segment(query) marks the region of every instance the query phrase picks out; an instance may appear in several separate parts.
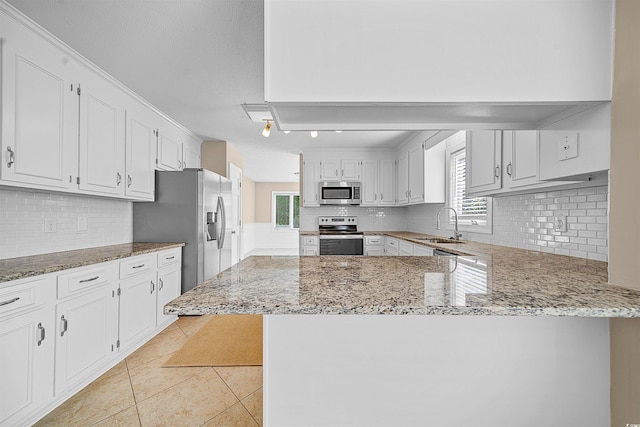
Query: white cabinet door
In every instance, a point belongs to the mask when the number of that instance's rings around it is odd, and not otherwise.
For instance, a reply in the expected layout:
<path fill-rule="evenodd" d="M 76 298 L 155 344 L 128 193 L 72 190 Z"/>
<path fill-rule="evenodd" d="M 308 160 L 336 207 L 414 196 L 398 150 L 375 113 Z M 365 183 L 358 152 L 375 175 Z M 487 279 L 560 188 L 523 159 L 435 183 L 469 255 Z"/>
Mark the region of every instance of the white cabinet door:
<path fill-rule="evenodd" d="M 395 194 L 396 186 L 396 162 L 393 160 L 382 160 L 379 162 L 378 177 L 378 190 L 379 198 L 378 205 L 388 205 L 392 206 L 396 204 L 396 198 Z"/>
<path fill-rule="evenodd" d="M 413 255 L 416 256 L 433 256 L 434 254 L 434 250 L 435 249 L 424 246 L 425 245 L 414 244 L 413 249 Z"/>
<path fill-rule="evenodd" d="M 502 151 L 501 136 L 501 132 L 497 131 L 467 131 L 466 152 L 466 168 L 467 190 L 467 195 L 475 193 L 499 189 L 502 187 L 501 176 L 501 157 Z"/>
<path fill-rule="evenodd" d="M 153 161 L 156 141 L 154 114 L 140 106 L 128 109 L 126 113 L 126 179 L 125 194 L 132 198 L 143 200 L 153 200 L 154 196 L 155 170 Z"/>
<path fill-rule="evenodd" d="M 181 270 L 180 263 L 175 264 L 177 265 L 163 268 L 158 271 L 158 278 L 157 307 L 156 324 L 159 325 L 164 324 L 171 321 L 175 316 L 164 315 L 163 311 L 164 305 L 181 295 Z"/>
<path fill-rule="evenodd" d="M 0 23 L 4 26 L 1 50 L 2 78 L 1 132 L 2 148 L 0 172 L 3 181 L 32 185 L 61 190 L 76 188 L 78 128 L 78 97 L 74 78 L 77 68 L 75 61 L 35 34 L 8 19 Z"/>
<path fill-rule="evenodd" d="M 121 348 L 128 348 L 147 336 L 155 329 L 157 306 L 156 302 L 157 284 L 156 272 L 155 268 L 145 273 L 137 275 L 120 283 L 120 296 L 119 337 Z"/>
<path fill-rule="evenodd" d="M 54 344 L 55 338 L 53 304 L 55 283 L 51 275 L 48 279 L 36 278 L 13 286 L 4 284 L 0 294 L 0 426 L 28 425 L 24 420 L 52 399 L 53 395 Z"/>
<path fill-rule="evenodd" d="M 183 151 L 183 164 L 184 168 L 201 168 L 201 157 L 200 150 L 198 150 L 193 147 L 193 144 L 197 144 L 199 146 L 200 142 L 192 142 L 192 144 L 184 144 Z"/>
<path fill-rule="evenodd" d="M 444 141 L 425 150 L 424 155 L 424 177 L 423 181 L 424 189 L 424 203 L 445 203 L 446 163 L 446 142 Z"/>
<path fill-rule="evenodd" d="M 340 171 L 340 166 L 339 161 L 335 160 L 323 160 L 319 162 L 320 168 L 320 179 L 323 181 L 339 181 L 341 176 Z"/>
<path fill-rule="evenodd" d="M 177 128 L 174 130 L 170 127 L 160 127 L 157 132 L 157 169 L 162 170 L 183 170 L 183 144 L 179 137 Z"/>
<path fill-rule="evenodd" d="M 303 206 L 306 207 L 319 206 L 319 201 L 318 197 L 320 176 L 319 178 L 319 162 L 313 161 L 304 161 L 303 164 L 302 186 L 303 192 Z"/>
<path fill-rule="evenodd" d="M 124 106 L 126 102 L 122 92 L 105 80 L 94 74 L 86 71 L 81 85 L 80 108 L 79 180 L 79 188 L 93 193 L 109 195 L 124 195 L 125 179 L 125 113 Z"/>
<path fill-rule="evenodd" d="M 340 177 L 342 181 L 361 181 L 361 170 L 362 162 L 357 160 L 342 160 L 341 163 Z"/>
<path fill-rule="evenodd" d="M 399 205 L 403 205 L 409 203 L 409 171 L 408 154 L 404 153 L 402 157 L 399 158 L 398 163 L 397 169 L 398 183 L 397 200 Z"/>
<path fill-rule="evenodd" d="M 411 243 L 400 239 L 399 244 L 399 255 L 402 256 L 413 256 L 414 252 L 413 251 L 414 245 Z"/>
<path fill-rule="evenodd" d="M 398 239 L 389 237 L 386 237 L 385 250 L 386 248 L 386 254 L 391 256 L 395 256 L 399 255 L 399 245 L 400 243 Z"/>
<path fill-rule="evenodd" d="M 55 382 L 55 391 L 56 395 L 77 383 L 83 380 L 84 376 L 107 363 L 116 355 L 117 347 L 118 301 L 114 286 L 102 286 L 80 297 L 72 298 L 57 304 L 56 309 Z"/>
<path fill-rule="evenodd" d="M 373 206 L 378 204 L 378 161 L 374 160 L 367 160 L 362 162 L 362 181 L 361 204 L 363 206 Z"/>
<path fill-rule="evenodd" d="M 409 150 L 408 154 L 409 170 L 409 180 L 408 184 L 409 194 L 409 204 L 424 202 L 424 145 L 420 145 Z"/>
<path fill-rule="evenodd" d="M 528 130 L 524 131 L 503 131 L 503 152 L 505 165 L 503 170 L 504 184 L 503 188 L 514 188 L 538 183 L 538 138 L 539 132 L 535 130 Z"/>

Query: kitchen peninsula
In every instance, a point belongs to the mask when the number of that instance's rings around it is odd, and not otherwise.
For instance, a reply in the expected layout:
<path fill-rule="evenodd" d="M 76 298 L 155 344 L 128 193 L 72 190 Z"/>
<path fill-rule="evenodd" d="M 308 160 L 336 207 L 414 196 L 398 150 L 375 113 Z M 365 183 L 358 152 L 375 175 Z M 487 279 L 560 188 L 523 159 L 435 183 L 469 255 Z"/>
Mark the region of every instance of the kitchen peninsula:
<path fill-rule="evenodd" d="M 609 317 L 640 317 L 640 292 L 607 284 L 607 263 L 470 242 L 452 244 L 469 256 L 449 257 L 363 257 L 341 256 L 297 257 L 251 257 L 177 298 L 165 307 L 166 314 L 265 313 L 264 408 L 265 425 L 319 425 L 459 425 L 466 422 L 476 426 L 507 425 L 531 426 L 548 425 L 600 426 L 609 424 Z M 421 235 L 401 232 L 395 236 L 414 240 Z"/>

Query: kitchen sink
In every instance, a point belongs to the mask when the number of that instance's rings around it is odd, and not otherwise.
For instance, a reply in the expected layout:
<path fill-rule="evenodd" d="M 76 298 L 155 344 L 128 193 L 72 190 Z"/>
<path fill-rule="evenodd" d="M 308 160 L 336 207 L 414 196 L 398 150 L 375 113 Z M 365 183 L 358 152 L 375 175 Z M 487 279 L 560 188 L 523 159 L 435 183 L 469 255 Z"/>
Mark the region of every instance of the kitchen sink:
<path fill-rule="evenodd" d="M 423 237 L 413 238 L 416 240 L 425 241 L 423 242 L 442 244 L 453 243 L 457 244 L 464 243 L 463 241 L 451 239 L 441 238 Z"/>

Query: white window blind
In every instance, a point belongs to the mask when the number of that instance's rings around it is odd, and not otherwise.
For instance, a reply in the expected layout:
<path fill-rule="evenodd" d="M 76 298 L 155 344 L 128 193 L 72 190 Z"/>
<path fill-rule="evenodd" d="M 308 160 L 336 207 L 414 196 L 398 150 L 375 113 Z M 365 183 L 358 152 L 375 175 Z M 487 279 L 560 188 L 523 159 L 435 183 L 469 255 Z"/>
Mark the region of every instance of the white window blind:
<path fill-rule="evenodd" d="M 472 224 L 479 224 L 486 221 L 487 217 L 487 197 L 470 198 L 466 197 L 466 152 L 464 148 L 451 153 L 450 159 L 450 195 L 449 206 L 455 209 L 458 214 L 459 223 L 463 221 Z"/>

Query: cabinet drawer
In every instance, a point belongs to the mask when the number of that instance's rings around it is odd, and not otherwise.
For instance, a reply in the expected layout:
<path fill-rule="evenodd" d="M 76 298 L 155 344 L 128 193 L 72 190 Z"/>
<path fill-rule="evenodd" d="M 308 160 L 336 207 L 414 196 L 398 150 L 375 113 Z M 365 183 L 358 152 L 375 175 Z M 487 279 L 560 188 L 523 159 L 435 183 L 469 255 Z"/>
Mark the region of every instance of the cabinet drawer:
<path fill-rule="evenodd" d="M 52 298 L 54 290 L 54 276 L 42 276 L 40 277 L 17 281 L 13 284 L 4 284 L 0 289 L 0 317 L 7 315 L 13 316 L 32 309 Z"/>
<path fill-rule="evenodd" d="M 120 279 L 124 279 L 135 275 L 141 273 L 150 271 L 156 268 L 157 254 L 148 254 L 150 255 L 138 256 L 121 261 L 120 262 L 119 274 Z"/>
<path fill-rule="evenodd" d="M 115 280 L 115 263 L 107 263 L 79 269 L 70 273 L 62 274 L 58 275 L 57 282 L 57 296 L 59 299 L 86 291 L 106 284 L 111 283 Z"/>
<path fill-rule="evenodd" d="M 159 269 L 164 266 L 173 264 L 180 263 L 181 259 L 181 248 L 176 248 L 178 249 L 173 249 L 168 251 L 164 251 L 157 254 L 157 263 Z"/>
<path fill-rule="evenodd" d="M 316 236 L 304 236 L 303 239 L 303 246 L 313 246 L 318 244 L 318 237 Z"/>
<path fill-rule="evenodd" d="M 382 245 L 384 244 L 384 240 L 383 236 L 365 236 L 365 245 L 370 246 Z"/>

